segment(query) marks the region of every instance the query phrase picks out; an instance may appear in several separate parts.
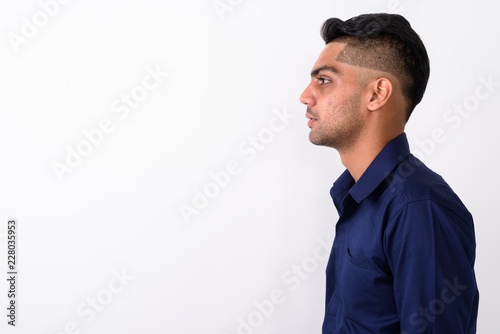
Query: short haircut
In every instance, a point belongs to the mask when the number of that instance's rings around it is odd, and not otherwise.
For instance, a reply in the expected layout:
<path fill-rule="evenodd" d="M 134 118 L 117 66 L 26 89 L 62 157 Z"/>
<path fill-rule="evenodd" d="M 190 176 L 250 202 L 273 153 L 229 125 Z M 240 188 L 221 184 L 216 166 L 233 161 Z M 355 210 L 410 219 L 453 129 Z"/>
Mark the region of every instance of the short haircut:
<path fill-rule="evenodd" d="M 409 22 L 401 15 L 381 13 L 377 14 L 365 14 L 343 21 L 337 18 L 331 18 L 325 21 L 321 30 L 321 35 L 327 45 L 334 40 L 347 43 L 345 47 L 336 60 L 358 66 L 365 67 L 390 73 L 396 77 L 401 85 L 404 97 L 407 102 L 406 121 L 408 120 L 414 108 L 421 100 L 426 88 L 430 72 L 429 59 L 424 44 L 418 35 L 411 27 Z"/>

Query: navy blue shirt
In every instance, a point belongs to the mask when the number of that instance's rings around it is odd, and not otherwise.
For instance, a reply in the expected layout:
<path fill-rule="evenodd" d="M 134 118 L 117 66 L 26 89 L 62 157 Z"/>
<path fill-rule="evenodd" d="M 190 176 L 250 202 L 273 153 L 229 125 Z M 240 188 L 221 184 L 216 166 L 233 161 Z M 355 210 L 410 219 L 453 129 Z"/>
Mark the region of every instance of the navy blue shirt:
<path fill-rule="evenodd" d="M 322 334 L 340 334 L 389 333 L 393 334 L 428 333 L 450 334 L 475 333 L 479 297 L 474 272 L 475 250 L 475 237 L 472 216 L 442 177 L 432 171 L 410 153 L 405 133 L 388 142 L 356 183 L 347 170 L 336 180 L 330 192 L 339 214 L 334 242 L 326 271 L 326 309 Z"/>

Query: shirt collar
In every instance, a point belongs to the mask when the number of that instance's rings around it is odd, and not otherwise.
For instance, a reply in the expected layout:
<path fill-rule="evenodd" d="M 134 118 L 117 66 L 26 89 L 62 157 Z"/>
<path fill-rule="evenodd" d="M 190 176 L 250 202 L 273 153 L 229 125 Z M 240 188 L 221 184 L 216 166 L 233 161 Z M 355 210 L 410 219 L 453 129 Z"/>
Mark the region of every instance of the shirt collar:
<path fill-rule="evenodd" d="M 345 194 L 350 187 L 349 193 L 356 202 L 359 203 L 374 191 L 379 184 L 383 181 L 400 162 L 410 154 L 407 138 L 405 133 L 402 134 L 390 141 L 375 158 L 356 183 L 347 169 L 343 174 L 338 178 L 331 190 L 330 193 L 337 207 L 340 202 L 338 197 Z"/>

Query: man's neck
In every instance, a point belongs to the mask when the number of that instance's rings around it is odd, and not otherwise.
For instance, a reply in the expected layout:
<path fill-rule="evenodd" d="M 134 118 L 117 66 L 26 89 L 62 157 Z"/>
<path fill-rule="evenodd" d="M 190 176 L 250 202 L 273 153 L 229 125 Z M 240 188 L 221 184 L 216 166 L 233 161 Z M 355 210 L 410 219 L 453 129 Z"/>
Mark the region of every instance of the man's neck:
<path fill-rule="evenodd" d="M 348 149 L 339 151 L 340 156 L 342 163 L 348 170 L 356 183 L 375 158 L 390 141 L 400 135 L 401 133 L 390 136 L 380 136 L 373 138 L 361 138 L 353 145 Z"/>

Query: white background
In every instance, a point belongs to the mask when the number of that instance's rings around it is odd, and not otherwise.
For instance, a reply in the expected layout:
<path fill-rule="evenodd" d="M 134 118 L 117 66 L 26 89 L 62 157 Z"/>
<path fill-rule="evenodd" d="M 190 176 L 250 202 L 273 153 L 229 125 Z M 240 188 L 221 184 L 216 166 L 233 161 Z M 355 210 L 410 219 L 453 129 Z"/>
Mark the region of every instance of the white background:
<path fill-rule="evenodd" d="M 1 333 L 274 333 L 319 333 L 323 317 L 325 255 L 318 240 L 331 239 L 337 216 L 328 193 L 331 185 L 344 169 L 335 151 L 309 144 L 304 107 L 298 97 L 308 83 L 311 68 L 324 45 L 319 33 L 322 22 L 333 15 L 345 19 L 365 12 L 390 12 L 403 14 L 423 39 L 431 60 L 431 77 L 422 103 L 416 109 L 406 129 L 412 149 L 450 184 L 474 215 L 477 241 L 476 273 L 480 291 L 479 333 L 500 333 L 499 313 L 498 170 L 500 143 L 498 136 L 500 85 L 488 90 L 481 86 L 481 78 L 500 83 L 498 21 L 499 4 L 494 1 L 355 1 L 220 1 L 231 9 L 218 13 L 212 0 L 178 1 L 142 0 L 73 0 L 60 5 L 45 22 L 41 4 L 34 0 L 0 1 L 0 209 L 1 277 L 7 274 L 5 236 L 8 218 L 15 217 L 19 223 L 17 328 L 6 325 L 7 283 L 3 277 L 0 282 Z M 96 129 L 104 118 L 113 122 L 113 131 L 104 135 L 79 164 L 59 180 L 53 168 L 55 162 L 64 164 L 68 151 L 86 139 L 82 132 Z M 203 191 L 212 181 L 210 174 L 224 170 L 230 161 L 238 162 L 239 170 L 217 195 L 212 187 L 211 198 L 187 222 L 180 213 L 180 204 L 192 206 L 196 189 Z M 149 68 L 169 73 L 125 118 L 114 112 L 112 105 L 141 85 Z M 283 293 L 280 302 L 259 318 L 254 302 L 270 299 L 272 292 Z M 36 32 L 16 47 L 10 40 L 37 17 Z M 249 137 L 262 135 L 268 142 L 251 158 L 240 149 L 250 147 Z M 277 112 L 296 115 L 270 137 L 268 129 Z M 447 111 L 456 104 L 471 108 L 466 117 Z M 429 143 L 436 128 L 444 134 L 445 141 Z M 131 278 L 122 285 L 113 277 L 122 270 Z M 308 269 L 300 278 L 290 271 L 294 264 Z M 88 302 L 94 297 L 98 303 L 93 319 Z M 489 93 L 488 98 L 475 99 L 476 88 Z M 242 329 L 239 317 L 256 325 Z"/>

